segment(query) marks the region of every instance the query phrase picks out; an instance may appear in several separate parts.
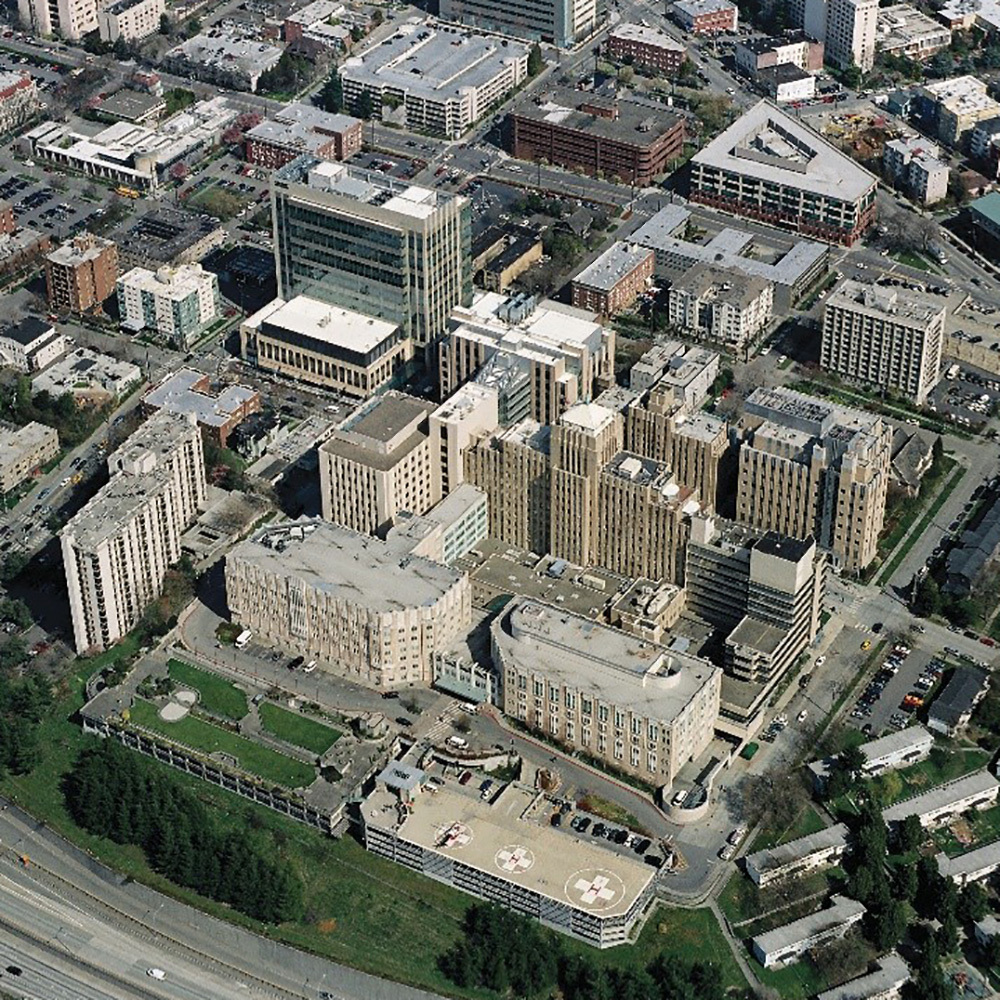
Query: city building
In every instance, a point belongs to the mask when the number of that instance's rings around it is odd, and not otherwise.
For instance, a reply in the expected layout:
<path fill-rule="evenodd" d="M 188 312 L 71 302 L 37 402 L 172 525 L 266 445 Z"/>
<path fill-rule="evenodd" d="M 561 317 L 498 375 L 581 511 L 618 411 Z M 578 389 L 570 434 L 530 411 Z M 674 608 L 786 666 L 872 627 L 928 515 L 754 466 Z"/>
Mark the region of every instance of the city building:
<path fill-rule="evenodd" d="M 994 241 L 1000 246 L 1000 192 L 992 192 L 971 202 L 967 209 L 970 221 L 976 234 L 985 238 L 987 245 Z"/>
<path fill-rule="evenodd" d="M 974 923 L 974 934 L 976 942 L 984 947 L 988 946 L 993 938 L 1000 932 L 1000 920 L 992 914 L 989 914 L 981 920 Z"/>
<path fill-rule="evenodd" d="M 814 74 L 820 73 L 823 67 L 824 44 L 812 38 L 802 31 L 792 31 L 778 37 L 761 37 L 738 40 L 735 44 L 733 52 L 737 71 L 755 80 L 760 71 L 789 63 L 801 70 Z"/>
<path fill-rule="evenodd" d="M 402 513 L 387 535 L 387 542 L 396 547 L 403 545 L 415 555 L 451 566 L 488 537 L 488 499 L 482 491 L 467 483 L 461 483 L 424 515 L 414 516 Z M 437 671 L 442 658 L 435 655 L 435 682 L 439 682 Z"/>
<path fill-rule="evenodd" d="M 72 238 L 47 255 L 45 261 L 46 288 L 50 308 L 56 311 L 83 313 L 100 307 L 114 292 L 118 271 L 117 247 L 112 241 L 84 232 Z"/>
<path fill-rule="evenodd" d="M 412 342 L 395 323 L 357 313 L 299 294 L 289 302 L 277 298 L 246 319 L 240 326 L 240 355 L 259 368 L 365 400 L 385 386 L 399 380 L 413 354 Z"/>
<path fill-rule="evenodd" d="M 870 386 L 895 389 L 922 406 L 939 380 L 945 331 L 945 301 L 941 297 L 901 288 L 863 283 L 848 279 L 834 289 L 824 303 L 820 364 L 823 369 Z"/>
<path fill-rule="evenodd" d="M 117 280 L 117 298 L 122 329 L 132 332 L 144 330 L 156 331 L 175 347 L 186 351 L 220 316 L 220 296 L 217 275 L 196 263 L 175 266 L 162 265 L 155 272 L 136 266 Z"/>
<path fill-rule="evenodd" d="M 990 685 L 990 676 L 988 672 L 974 667 L 961 666 L 956 668 L 942 689 L 932 701 L 928 714 L 928 727 L 932 730 L 954 738 L 967 726 L 976 707 L 986 695 Z"/>
<path fill-rule="evenodd" d="M 245 134 L 245 157 L 248 162 L 270 169 L 277 168 L 306 153 L 330 161 L 346 160 L 361 151 L 363 122 L 347 115 L 327 112 L 307 103 L 296 102 L 283 107 Z"/>
<path fill-rule="evenodd" d="M 721 355 L 707 348 L 685 345 L 676 341 L 665 341 L 651 347 L 630 370 L 630 388 L 642 393 L 655 385 L 661 389 L 670 389 L 675 400 L 684 405 L 692 417 L 706 399 L 719 373 Z"/>
<path fill-rule="evenodd" d="M 609 624 L 627 633 L 661 645 L 666 637 L 669 642 L 669 632 L 679 620 L 684 608 L 684 588 L 676 585 L 639 578 L 622 594 L 613 601 L 608 609 Z"/>
<path fill-rule="evenodd" d="M 615 243 L 572 279 L 572 304 L 576 307 L 586 309 L 603 316 L 611 316 L 632 306 L 639 295 L 646 290 L 652 278 L 655 260 L 655 253 L 649 247 L 641 247 L 620 241 Z"/>
<path fill-rule="evenodd" d="M 0 76 L 0 134 L 6 134 L 19 128 L 33 116 L 41 107 L 37 85 L 34 79 L 29 73 L 20 71 L 1 71 Z"/>
<path fill-rule="evenodd" d="M 799 878 L 812 873 L 819 868 L 839 864 L 848 851 L 848 828 L 843 824 L 837 824 L 778 846 L 747 854 L 744 860 L 746 873 L 755 884 L 762 888 L 778 882 Z"/>
<path fill-rule="evenodd" d="M 366 534 L 384 534 L 402 510 L 414 515 L 423 515 L 441 499 L 435 481 L 428 418 L 436 408 L 432 403 L 391 390 L 371 401 L 335 430 L 319 449 L 322 511 L 325 519 Z"/>
<path fill-rule="evenodd" d="M 67 338 L 58 332 L 51 323 L 29 315 L 0 329 L 0 365 L 14 368 L 25 373 L 37 371 L 46 367 L 66 352 L 68 344 Z"/>
<path fill-rule="evenodd" d="M 631 23 L 620 23 L 612 28 L 608 36 L 606 51 L 609 57 L 618 62 L 629 61 L 630 65 L 652 70 L 660 74 L 670 76 L 677 74 L 686 57 L 686 48 L 662 29 Z"/>
<path fill-rule="evenodd" d="M 937 11 L 937 15 L 953 30 L 967 30 L 976 26 L 989 36 L 1000 30 L 1000 2 L 996 0 L 947 0 L 943 7 Z"/>
<path fill-rule="evenodd" d="M 503 292 L 526 271 L 541 260 L 544 255 L 544 247 L 539 232 L 527 227 L 517 227 L 515 232 L 502 233 L 500 240 L 492 242 L 483 255 L 477 256 L 475 248 L 483 246 L 479 240 L 473 247 L 473 277 L 485 290 Z M 489 240 L 490 235 L 482 234 Z"/>
<path fill-rule="evenodd" d="M 891 431 L 880 416 L 852 410 L 782 387 L 771 389 L 757 388 L 747 397 L 739 459 L 736 520 L 762 530 L 775 530 L 796 538 L 814 537 L 820 547 L 830 553 L 836 567 L 854 574 L 866 567 L 876 555 L 878 538 L 883 524 L 891 458 Z"/>
<path fill-rule="evenodd" d="M 983 769 L 946 783 L 936 786 L 925 792 L 897 803 L 883 811 L 883 818 L 890 827 L 912 815 L 918 818 L 923 828 L 928 829 L 938 827 L 967 812 L 989 808 L 996 804 L 1000 784 L 987 769 Z"/>
<path fill-rule="evenodd" d="M 950 857 L 943 852 L 938 854 L 936 858 L 941 876 L 952 881 L 960 888 L 974 882 L 979 882 L 993 874 L 1000 866 L 1000 841 L 994 841 L 955 857 Z"/>
<path fill-rule="evenodd" d="M 940 152 L 937 146 L 917 136 L 907 136 L 886 141 L 883 152 L 883 165 L 890 179 L 905 190 L 912 199 L 924 205 L 933 204 L 948 196 L 949 168 L 940 158 Z"/>
<path fill-rule="evenodd" d="M 902 988 L 911 978 L 908 966 L 894 951 L 878 959 L 873 970 L 834 988 L 824 991 L 817 996 L 816 1000 L 897 1000 Z"/>
<path fill-rule="evenodd" d="M 800 102 L 812 100 L 816 92 L 816 79 L 814 75 L 790 63 L 786 62 L 773 67 L 760 69 L 757 73 L 756 80 L 759 88 L 765 95 L 778 103 Z"/>
<path fill-rule="evenodd" d="M 102 98 L 96 98 L 99 102 L 93 110 L 98 117 L 111 120 L 143 125 L 157 122 L 166 112 L 167 106 L 164 97 L 148 92 L 125 87 Z"/>
<path fill-rule="evenodd" d="M 712 741 L 722 673 L 709 662 L 650 643 L 637 643 L 634 637 L 571 612 L 530 599 L 519 599 L 490 624 L 493 664 L 502 677 L 503 713 L 565 745 L 592 755 L 619 770 L 669 790 L 678 771 L 687 762 L 697 759 Z"/>
<path fill-rule="evenodd" d="M 369 172 L 303 155 L 276 171 L 271 181 L 279 296 L 288 301 L 302 294 L 398 325 L 417 347 L 423 348 L 444 334 L 453 307 L 472 304 L 472 284 L 468 264 L 471 250 L 470 207 L 466 198 L 397 181 L 377 172 Z"/>
<path fill-rule="evenodd" d="M 946 573 L 942 589 L 945 593 L 962 597 L 967 596 L 982 576 L 988 565 L 994 561 L 1000 548 L 1000 503 L 993 502 L 986 509 L 974 528 L 968 528 L 961 533 L 957 543 L 947 554 L 945 567 Z"/>
<path fill-rule="evenodd" d="M 58 435 L 54 428 L 34 421 L 15 429 L 0 426 L 0 493 L 7 494 L 44 465 L 58 456 L 60 450 Z"/>
<path fill-rule="evenodd" d="M 118 247 L 119 266 L 123 272 L 136 267 L 175 266 L 200 262 L 211 250 L 226 242 L 227 231 L 217 218 L 206 214 L 160 205 L 135 218 L 130 218 L 112 232 L 111 236 Z"/>
<path fill-rule="evenodd" d="M 440 0 L 439 14 L 443 21 L 455 22 L 531 40 L 549 42 L 561 48 L 571 48 L 579 41 L 591 35 L 597 27 L 597 5 L 594 0 L 517 0 L 512 4 L 498 6 L 485 0 Z"/>
<path fill-rule="evenodd" d="M 0 199 L 0 236 L 6 236 L 12 234 L 17 230 L 17 225 L 12 206 L 8 200 Z"/>
<path fill-rule="evenodd" d="M 861 903 L 835 893 L 831 898 L 828 907 L 753 938 L 751 944 L 753 954 L 765 969 L 780 968 L 798 961 L 809 950 L 829 943 L 844 936 L 851 927 L 860 922 L 867 911 Z"/>
<path fill-rule="evenodd" d="M 970 75 L 923 84 L 914 91 L 914 104 L 916 116 L 923 122 L 925 132 L 936 136 L 942 142 L 951 146 L 959 146 L 978 123 L 1000 116 L 1000 104 L 990 96 L 987 82 Z"/>
<path fill-rule="evenodd" d="M 733 353 L 746 353 L 766 332 L 773 316 L 773 286 L 763 278 L 751 276 L 734 269 L 699 263 L 671 284 L 668 294 L 668 319 L 670 324 L 698 338 L 709 341 Z"/>
<path fill-rule="evenodd" d="M 160 67 L 166 72 L 236 90 L 255 92 L 260 79 L 267 71 L 275 68 L 282 57 L 283 49 L 262 42 L 255 38 L 246 38 L 234 33 L 214 30 L 209 33 L 198 34 L 168 50 L 160 60 Z"/>
<path fill-rule="evenodd" d="M 283 33 L 286 44 L 294 44 L 297 49 L 308 53 L 326 50 L 349 51 L 353 41 L 350 28 L 356 27 L 365 30 L 370 26 L 363 11 L 356 11 L 338 0 L 314 0 L 305 6 L 287 15 L 283 25 Z"/>
<path fill-rule="evenodd" d="M 757 277 L 773 284 L 774 311 L 789 311 L 795 303 L 826 271 L 830 249 L 822 243 L 806 239 L 797 240 L 788 250 L 775 258 L 773 246 L 759 247 L 757 238 L 751 232 L 726 227 L 704 243 L 688 241 L 680 236 L 688 230 L 691 213 L 684 205 L 671 203 L 662 208 L 629 237 L 630 242 L 653 249 L 656 257 L 655 274 L 672 280 L 677 279 L 696 264 L 706 264 L 730 269 L 750 277 Z"/>
<path fill-rule="evenodd" d="M 505 427 L 529 417 L 543 424 L 553 423 L 572 404 L 591 401 L 596 387 L 612 383 L 615 348 L 615 332 L 596 321 L 592 313 L 547 300 L 539 303 L 529 295 L 504 296 L 489 292 L 477 295 L 470 308 L 458 307 L 452 313 L 450 328 L 439 344 L 438 365 L 440 395 L 446 397 L 472 378 L 499 393 L 499 420 Z"/>
<path fill-rule="evenodd" d="M 692 157 L 691 200 L 787 228 L 834 243 L 853 245 L 874 222 L 877 178 L 808 127 L 767 101 L 759 102 Z"/>
<path fill-rule="evenodd" d="M 615 96 L 608 98 L 559 86 L 549 86 L 519 100 L 508 114 L 506 134 L 509 152 L 517 159 L 544 161 L 571 170 L 579 169 L 589 176 L 603 175 L 636 186 L 645 186 L 670 170 L 670 164 L 681 155 L 685 136 L 684 119 L 665 110 L 663 104 L 636 97 Z"/>
<path fill-rule="evenodd" d="M 4 232 L 0 234 L 0 274 L 8 274 L 34 266 L 39 256 L 48 252 L 51 247 L 51 241 L 47 233 L 24 227 L 12 233 Z"/>
<path fill-rule="evenodd" d="M 875 777 L 888 771 L 908 767 L 927 758 L 934 746 L 934 736 L 920 725 L 914 725 L 860 745 L 859 749 L 866 756 L 862 771 L 864 777 Z M 839 755 L 811 762 L 808 766 L 815 787 L 821 792 L 838 761 Z"/>
<path fill-rule="evenodd" d="M 668 6 L 669 12 L 682 29 L 695 35 L 714 35 L 722 33 L 735 33 L 738 25 L 738 8 L 727 0 L 677 0 Z"/>
<path fill-rule="evenodd" d="M 432 656 L 466 633 L 471 625 L 471 591 L 466 574 L 347 528 L 313 518 L 265 527 L 231 550 L 225 561 L 226 597 L 232 619 L 267 641 L 320 661 L 324 670 L 340 672 L 360 683 L 384 689 L 432 683 Z"/>
<path fill-rule="evenodd" d="M 837 67 L 844 68 L 855 65 L 863 72 L 870 72 L 874 65 L 878 9 L 878 0 L 804 0 L 802 7 L 802 23 L 806 32 L 824 44 L 826 61 Z"/>
<path fill-rule="evenodd" d="M 121 39 L 127 42 L 138 41 L 159 30 L 161 18 L 166 9 L 164 0 L 117 0 L 109 5 L 99 8 L 97 16 L 99 35 L 103 42 L 114 43 Z"/>
<path fill-rule="evenodd" d="M 235 427 L 252 414 L 261 411 L 261 397 L 257 390 L 238 384 L 228 384 L 214 388 L 210 375 L 188 368 L 182 368 L 166 377 L 143 396 L 142 407 L 151 412 L 162 410 L 181 415 L 193 414 L 201 429 L 219 446 L 226 448 L 229 436 Z"/>
<path fill-rule="evenodd" d="M 988 175 L 993 179 L 1000 177 L 1000 116 L 979 121 L 972 130 L 969 142 L 970 156 L 986 169 Z"/>
<path fill-rule="evenodd" d="M 142 371 L 138 366 L 83 348 L 77 348 L 36 375 L 32 381 L 32 395 L 45 391 L 54 397 L 70 393 L 80 402 L 101 404 L 112 399 L 122 399 L 142 378 Z"/>
<path fill-rule="evenodd" d="M 20 23 L 29 34 L 38 37 L 45 37 L 57 34 L 70 41 L 77 41 L 87 34 L 97 29 L 97 0 L 18 0 L 18 12 Z"/>
<path fill-rule="evenodd" d="M 527 80 L 528 46 L 492 35 L 479 35 L 457 27 L 414 19 L 398 26 L 393 35 L 357 55 L 349 56 L 339 68 L 346 106 L 356 111 L 362 94 L 368 94 L 376 110 L 384 114 L 391 105 L 400 107 L 404 127 L 451 139 L 457 138 L 504 100 L 510 92 Z"/>
<path fill-rule="evenodd" d="M 935 53 L 950 46 L 952 36 L 951 29 L 908 3 L 897 3 L 879 8 L 877 17 L 876 38 L 876 47 L 879 52 L 920 61 L 925 60 Z"/>
<path fill-rule="evenodd" d="M 626 943 L 654 901 L 655 870 L 635 857 L 612 851 L 595 840 L 575 836 L 538 819 L 537 789 L 509 783 L 487 801 L 446 785 L 427 785 L 425 772 L 395 762 L 377 778 L 375 790 L 360 807 L 363 840 L 368 850 L 472 895 L 487 899 L 597 948 L 607 948 Z"/>
<path fill-rule="evenodd" d="M 75 131 L 71 124 L 48 120 L 26 133 L 18 142 L 26 156 L 40 159 L 82 174 L 117 183 L 139 192 L 153 189 L 169 179 L 168 170 L 174 164 L 182 161 L 190 167 L 220 142 L 223 131 L 239 116 L 239 110 L 230 106 L 226 98 L 222 96 L 210 100 L 200 101 L 173 115 L 153 128 L 123 121 L 114 123 L 94 134 Z"/>
<path fill-rule="evenodd" d="M 124 444 L 107 458 L 111 480 L 73 516 L 60 533 L 77 653 L 82 654 L 107 648 L 125 636 L 137 624 L 149 603 L 158 596 L 166 573 L 181 556 L 180 534 L 193 522 L 205 500 L 207 490 L 201 435 L 193 418 L 161 412 L 149 418 Z"/>
<path fill-rule="evenodd" d="M 498 393 L 490 387 L 473 382 L 461 386 L 429 415 L 428 424 L 435 459 L 432 468 L 435 494 L 445 497 L 465 481 L 464 455 L 475 439 L 495 431 L 499 424 Z"/>

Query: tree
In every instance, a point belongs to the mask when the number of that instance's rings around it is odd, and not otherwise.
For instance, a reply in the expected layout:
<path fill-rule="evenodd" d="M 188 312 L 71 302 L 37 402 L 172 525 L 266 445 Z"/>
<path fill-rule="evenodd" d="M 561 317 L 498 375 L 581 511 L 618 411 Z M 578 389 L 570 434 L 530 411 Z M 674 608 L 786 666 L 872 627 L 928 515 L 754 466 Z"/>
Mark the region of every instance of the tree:
<path fill-rule="evenodd" d="M 839 755 L 837 766 L 848 774 L 852 779 L 856 779 L 860 775 L 867 763 L 867 758 L 864 752 L 857 746 L 849 746 Z"/>
<path fill-rule="evenodd" d="M 936 941 L 940 950 L 944 954 L 950 954 L 958 948 L 959 940 L 959 924 L 955 914 L 950 912 L 945 914 L 936 933 Z"/>
<path fill-rule="evenodd" d="M 190 172 L 189 167 L 182 161 L 178 161 L 171 165 L 168 172 L 171 179 L 180 182 L 187 178 Z"/>
<path fill-rule="evenodd" d="M 847 88 L 857 91 L 860 87 L 862 82 L 862 73 L 857 64 L 853 62 L 843 70 L 842 75 L 843 82 Z"/>
<path fill-rule="evenodd" d="M 993 969 L 1000 968 L 1000 935 L 993 935 L 989 940 L 983 951 L 983 956 L 987 969 Z"/>
<path fill-rule="evenodd" d="M 375 107 L 373 98 L 371 94 L 368 90 L 363 90 L 355 102 L 354 113 L 363 120 L 369 120 L 375 115 Z"/>
<path fill-rule="evenodd" d="M 917 815 L 909 815 L 896 827 L 896 844 L 900 852 L 908 853 L 917 849 L 924 840 L 924 832 Z"/>
<path fill-rule="evenodd" d="M 892 880 L 892 893 L 895 898 L 904 902 L 912 902 L 918 890 L 918 877 L 917 870 L 912 864 L 903 864 L 894 869 Z"/>
<path fill-rule="evenodd" d="M 959 894 L 956 915 L 963 924 L 970 924 L 983 919 L 988 910 L 989 902 L 987 892 L 978 882 L 971 882 L 962 888 Z"/>
<path fill-rule="evenodd" d="M 544 67 L 544 60 L 540 46 L 537 42 L 532 45 L 528 55 L 527 70 L 530 77 L 535 77 Z"/>
<path fill-rule="evenodd" d="M 169 36 L 172 30 L 172 26 L 170 18 L 167 13 L 161 13 L 159 24 L 159 33 L 164 36 Z"/>
<path fill-rule="evenodd" d="M 891 900 L 884 906 L 871 911 L 866 915 L 865 926 L 866 935 L 880 953 L 894 948 L 904 936 L 907 926 L 907 917 L 904 905 L 896 900 Z"/>
<path fill-rule="evenodd" d="M 339 74 L 335 70 L 327 80 L 319 94 L 319 104 L 325 110 L 331 113 L 340 113 L 344 107 L 344 100 L 342 83 Z"/>
<path fill-rule="evenodd" d="M 939 585 L 930 573 L 926 573 L 915 585 L 911 603 L 911 609 L 915 615 L 926 618 L 939 613 L 941 609 L 942 601 Z"/>

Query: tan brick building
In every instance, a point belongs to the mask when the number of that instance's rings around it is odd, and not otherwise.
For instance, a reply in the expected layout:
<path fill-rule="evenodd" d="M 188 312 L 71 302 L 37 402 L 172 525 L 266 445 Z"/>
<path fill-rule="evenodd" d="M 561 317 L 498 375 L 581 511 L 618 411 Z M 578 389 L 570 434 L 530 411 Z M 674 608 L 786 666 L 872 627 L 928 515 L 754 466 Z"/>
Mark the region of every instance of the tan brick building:
<path fill-rule="evenodd" d="M 118 273 L 118 257 L 116 245 L 111 241 L 83 232 L 46 256 L 45 270 L 48 299 L 51 309 L 80 313 L 95 309 L 115 292 Z"/>
<path fill-rule="evenodd" d="M 18 429 L 0 428 L 0 493 L 8 493 L 31 475 L 35 470 L 57 456 L 59 452 L 58 434 L 54 428 L 33 421 Z"/>

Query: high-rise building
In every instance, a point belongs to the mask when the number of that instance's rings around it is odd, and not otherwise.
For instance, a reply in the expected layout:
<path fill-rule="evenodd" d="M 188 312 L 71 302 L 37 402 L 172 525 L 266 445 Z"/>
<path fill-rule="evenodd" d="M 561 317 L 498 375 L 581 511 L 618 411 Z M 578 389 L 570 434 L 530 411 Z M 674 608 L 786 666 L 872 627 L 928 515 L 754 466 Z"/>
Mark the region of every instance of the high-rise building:
<path fill-rule="evenodd" d="M 504 713 L 570 747 L 580 749 L 629 774 L 668 790 L 681 766 L 699 756 L 711 742 L 719 706 L 721 671 L 707 661 L 647 642 L 563 609 L 522 597 L 491 624 L 493 664 L 502 677 Z"/>
<path fill-rule="evenodd" d="M 457 22 L 532 40 L 546 41 L 562 48 L 572 47 L 576 42 L 592 34 L 596 27 L 598 6 L 595 0 L 518 0 L 511 4 L 496 5 L 485 0 L 440 0 L 439 13 L 442 20 Z"/>
<path fill-rule="evenodd" d="M 897 389 L 921 406 L 939 379 L 945 330 L 945 300 L 925 293 L 846 280 L 829 295 L 824 304 L 820 366 L 828 371 L 881 388 Z"/>
<path fill-rule="evenodd" d="M 117 296 L 122 327 L 132 333 L 146 329 L 155 331 L 169 340 L 175 348 L 186 350 L 220 315 L 220 298 L 217 275 L 196 263 L 173 267 L 161 266 L 155 271 L 136 266 L 117 280 Z"/>
<path fill-rule="evenodd" d="M 159 30 L 165 9 L 165 0 L 116 0 L 98 10 L 98 22 L 101 41 L 113 43 L 120 39 L 127 41 L 137 41 Z"/>
<path fill-rule="evenodd" d="M 104 649 L 126 635 L 139 621 L 148 604 L 159 595 L 166 572 L 181 556 L 180 534 L 193 522 L 205 500 L 207 490 L 201 434 L 194 417 L 161 411 L 147 420 L 107 461 L 112 479 L 70 520 L 60 534 L 77 653 Z"/>
<path fill-rule="evenodd" d="M 494 432 L 498 426 L 498 397 L 494 389 L 474 383 L 467 383 L 430 414 L 428 424 L 432 454 L 434 459 L 431 472 L 436 495 L 445 497 L 465 481 L 464 456 L 466 450 L 476 437 Z"/>
<path fill-rule="evenodd" d="M 99 306 L 114 293 L 118 270 L 118 257 L 116 243 L 85 232 L 71 239 L 46 256 L 45 267 L 47 292 L 50 307 L 54 310 L 82 313 Z"/>
<path fill-rule="evenodd" d="M 417 346 L 429 345 L 444 333 L 453 307 L 472 303 L 470 206 L 466 198 L 393 180 L 378 172 L 370 172 L 304 155 L 281 167 L 272 177 L 272 199 L 279 296 L 287 301 L 301 294 L 347 309 L 398 324 Z"/>
<path fill-rule="evenodd" d="M 825 44 L 825 59 L 836 67 L 845 68 L 855 64 L 862 72 L 868 72 L 874 67 L 875 49 L 879 8 L 878 0 L 804 0 L 803 17 L 805 32 Z"/>
<path fill-rule="evenodd" d="M 758 388 L 746 399 L 736 501 L 736 520 L 762 531 L 772 530 L 800 539 L 814 538 L 842 570 L 854 573 L 864 569 L 876 555 L 878 538 L 883 524 L 891 461 L 892 431 L 880 416 L 846 408 L 779 386 L 773 389 Z"/>
<path fill-rule="evenodd" d="M 19 19 L 23 27 L 31 34 L 38 36 L 49 36 L 57 33 L 67 40 L 77 40 L 98 28 L 98 7 L 97 0 L 18 0 Z"/>

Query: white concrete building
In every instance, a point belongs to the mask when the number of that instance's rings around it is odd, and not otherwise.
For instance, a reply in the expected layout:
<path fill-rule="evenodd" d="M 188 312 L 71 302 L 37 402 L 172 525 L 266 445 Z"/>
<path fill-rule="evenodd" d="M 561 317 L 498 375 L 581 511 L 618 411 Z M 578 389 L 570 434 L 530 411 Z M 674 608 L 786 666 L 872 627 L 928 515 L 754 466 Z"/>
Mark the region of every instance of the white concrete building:
<path fill-rule="evenodd" d="M 323 668 L 340 672 L 365 685 L 388 689 L 433 681 L 432 658 L 468 631 L 471 624 L 471 589 L 467 574 L 413 554 L 406 545 L 400 547 L 317 519 L 268 526 L 234 548 L 226 558 L 226 595 L 233 619 L 268 642 L 321 661 Z"/>
<path fill-rule="evenodd" d="M 867 760 L 861 771 L 865 777 L 874 777 L 891 770 L 908 767 L 927 758 L 934 745 L 934 736 L 922 726 L 914 725 L 863 744 L 859 748 Z M 838 758 L 837 756 L 811 762 L 808 766 L 817 789 L 823 787 Z"/>
<path fill-rule="evenodd" d="M 53 459 L 59 454 L 59 439 L 55 428 L 33 421 L 15 430 L 0 426 L 0 493 L 8 493 L 26 479 L 37 469 Z"/>
<path fill-rule="evenodd" d="M 904 188 L 910 197 L 921 204 L 933 204 L 945 198 L 948 192 L 949 168 L 940 158 L 940 150 L 936 145 L 918 136 L 907 136 L 885 142 L 883 154 L 883 164 L 892 180 Z"/>
<path fill-rule="evenodd" d="M 476 438 L 494 432 L 499 425 L 498 410 L 498 395 L 495 389 L 475 383 L 466 383 L 429 415 L 428 424 L 434 458 L 432 469 L 435 492 L 444 497 L 465 481 L 464 452 Z"/>
<path fill-rule="evenodd" d="M 166 9 L 165 0 L 117 0 L 98 10 L 98 28 L 102 41 L 113 43 L 120 39 L 127 42 L 140 40 L 158 31 L 160 26 L 161 18 Z"/>
<path fill-rule="evenodd" d="M 949 857 L 942 852 L 937 855 L 938 866 L 941 875 L 955 882 L 960 888 L 972 882 L 981 881 L 988 877 L 1000 867 L 1000 841 L 994 841 L 955 857 Z"/>
<path fill-rule="evenodd" d="M 819 868 L 837 864 L 848 851 L 848 829 L 843 823 L 812 833 L 779 846 L 755 852 L 745 857 L 746 873 L 755 884 L 762 887 L 781 881 L 803 877 Z"/>
<path fill-rule="evenodd" d="M 151 417 L 107 460 L 112 479 L 69 521 L 60 534 L 77 653 L 105 649 L 126 635 L 137 624 L 149 603 L 159 595 L 165 574 L 181 555 L 180 535 L 191 525 L 204 503 L 207 490 L 201 434 L 195 419 L 162 412 Z"/>
<path fill-rule="evenodd" d="M 18 11 L 21 24 L 28 33 L 37 36 L 49 36 L 57 34 L 68 40 L 75 41 L 98 28 L 97 13 L 98 5 L 97 0 L 18 0 Z"/>
<path fill-rule="evenodd" d="M 172 345 L 180 349 L 187 349 L 220 315 L 220 297 L 217 276 L 196 263 L 175 266 L 161 266 L 154 272 L 137 266 L 117 280 L 117 295 L 122 328 L 130 332 L 153 330 L 169 340 Z"/>
<path fill-rule="evenodd" d="M 0 365 L 14 368 L 25 373 L 43 369 L 65 353 L 68 345 L 67 338 L 56 330 L 51 323 L 29 316 L 0 330 Z"/>
<path fill-rule="evenodd" d="M 805 0 L 803 27 L 807 33 L 825 44 L 826 61 L 844 69 L 854 64 L 863 72 L 868 72 L 874 67 L 879 6 L 878 0 Z"/>
<path fill-rule="evenodd" d="M 926 792 L 897 803 L 883 811 L 883 818 L 888 825 L 901 822 L 911 815 L 916 815 L 925 829 L 937 827 L 966 811 L 986 809 L 996 804 L 1000 782 L 988 771 L 984 769 L 933 788 Z"/>
<path fill-rule="evenodd" d="M 895 1000 L 900 994 L 901 989 L 911 978 L 908 966 L 896 953 L 892 952 L 878 959 L 873 970 L 842 985 L 820 993 L 815 1000 Z"/>
<path fill-rule="evenodd" d="M 237 90 L 255 92 L 261 77 L 278 64 L 284 51 L 279 47 L 261 42 L 258 38 L 245 38 L 238 34 L 215 29 L 186 40 L 168 51 L 161 59 L 161 66 L 169 72 Z"/>
<path fill-rule="evenodd" d="M 928 58 L 936 52 L 946 48 L 951 44 L 952 33 L 950 28 L 924 13 L 908 3 L 898 3 L 878 8 L 876 44 L 878 51 L 921 61 Z"/>
<path fill-rule="evenodd" d="M 840 895 L 833 895 L 829 907 L 752 938 L 752 952 L 765 968 L 780 968 L 797 961 L 810 949 L 830 942 L 845 935 L 848 929 L 859 922 L 867 911 L 861 903 Z"/>

